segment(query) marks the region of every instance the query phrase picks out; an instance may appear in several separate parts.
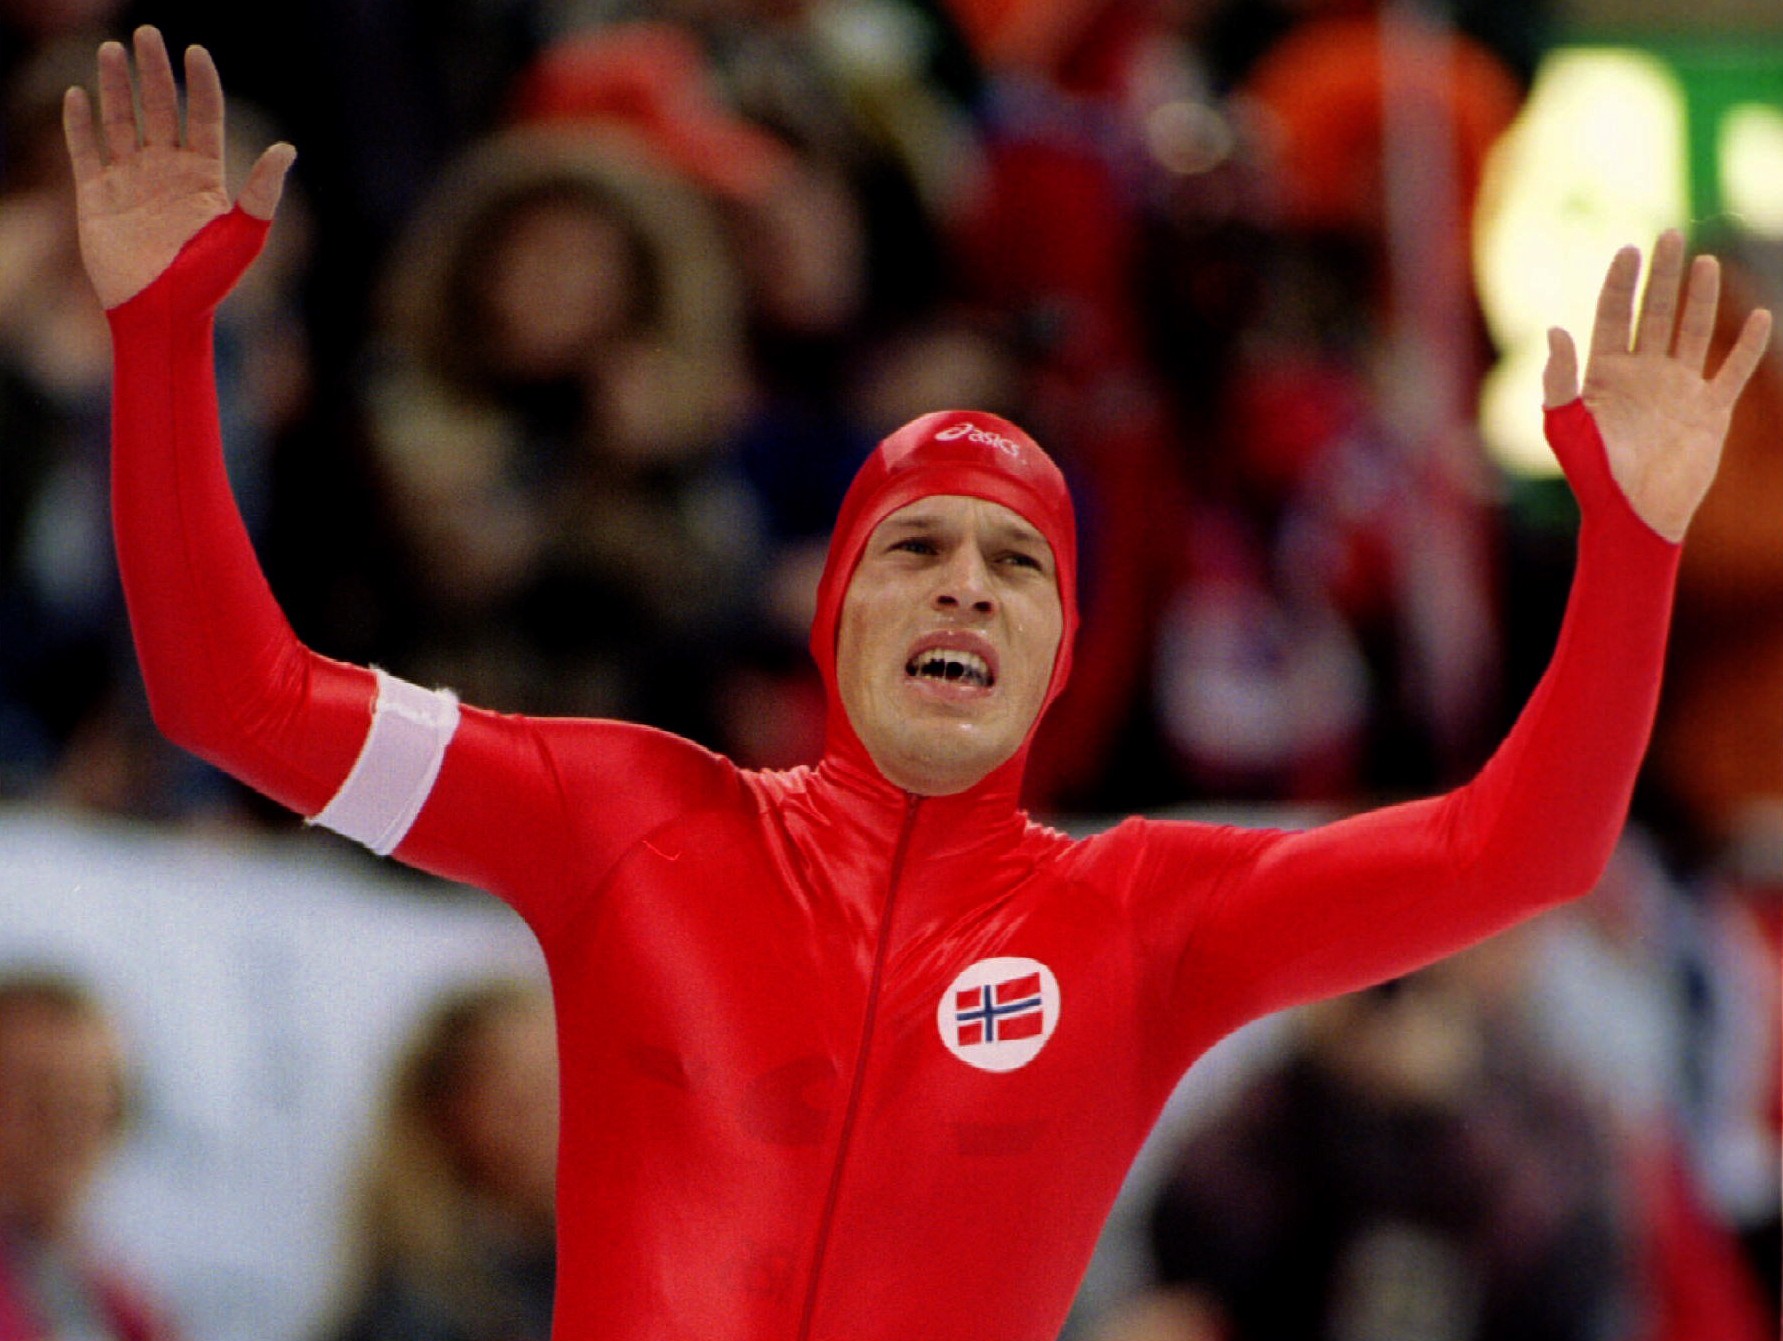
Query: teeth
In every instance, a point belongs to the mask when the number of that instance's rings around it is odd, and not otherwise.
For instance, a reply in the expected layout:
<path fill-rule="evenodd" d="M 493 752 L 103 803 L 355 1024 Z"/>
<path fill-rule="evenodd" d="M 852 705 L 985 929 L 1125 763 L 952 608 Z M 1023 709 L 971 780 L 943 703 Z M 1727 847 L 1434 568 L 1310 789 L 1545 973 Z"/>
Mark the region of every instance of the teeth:
<path fill-rule="evenodd" d="M 985 686 L 992 683 L 988 663 L 976 654 L 963 650 L 936 648 L 920 654 L 906 668 L 908 674 Z"/>

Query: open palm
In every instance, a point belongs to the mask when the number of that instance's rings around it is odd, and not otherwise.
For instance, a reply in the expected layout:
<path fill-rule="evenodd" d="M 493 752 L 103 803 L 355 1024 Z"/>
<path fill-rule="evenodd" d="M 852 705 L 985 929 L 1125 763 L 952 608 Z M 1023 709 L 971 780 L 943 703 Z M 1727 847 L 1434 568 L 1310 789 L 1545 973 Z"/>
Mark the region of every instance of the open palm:
<path fill-rule="evenodd" d="M 201 46 L 186 52 L 187 109 L 182 133 L 177 86 L 165 44 L 158 30 L 144 26 L 133 34 L 141 104 L 140 131 L 128 56 L 122 44 L 108 41 L 98 51 L 99 114 L 96 122 L 85 90 L 70 88 L 64 100 L 64 128 L 73 168 L 82 257 L 101 304 L 109 309 L 129 299 L 155 279 L 200 228 L 232 207 L 225 178 L 224 99 L 215 65 Z M 243 210 L 270 219 L 295 152 L 287 143 L 270 147 L 253 167 L 239 197 Z"/>
<path fill-rule="evenodd" d="M 1719 298 L 1720 268 L 1713 256 L 1698 256 L 1685 273 L 1683 236 L 1672 229 L 1658 238 L 1637 324 L 1633 313 L 1641 265 L 1640 251 L 1628 246 L 1615 255 L 1600 293 L 1582 391 L 1579 386 L 1576 350 L 1568 333 L 1557 328 L 1550 332 L 1550 357 L 1544 377 L 1545 402 L 1552 408 L 1581 395 L 1601 431 L 1613 476 L 1637 514 L 1661 535 L 1678 542 L 1713 480 L 1736 401 L 1758 365 L 1769 338 L 1770 314 L 1760 308 L 1749 315 L 1731 351 L 1713 377 L 1704 374 Z"/>

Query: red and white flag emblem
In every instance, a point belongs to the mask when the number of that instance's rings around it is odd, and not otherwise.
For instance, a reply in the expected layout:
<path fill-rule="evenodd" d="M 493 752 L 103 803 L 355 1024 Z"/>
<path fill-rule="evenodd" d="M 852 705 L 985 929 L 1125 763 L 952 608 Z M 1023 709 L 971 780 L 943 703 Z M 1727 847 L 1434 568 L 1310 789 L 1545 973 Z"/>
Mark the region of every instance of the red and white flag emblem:
<path fill-rule="evenodd" d="M 937 1023 L 943 1042 L 955 1056 L 978 1069 L 1001 1072 L 1025 1066 L 1044 1047 L 1057 1025 L 1061 999 L 1056 979 L 1047 966 L 1026 957 L 1000 957 L 978 961 L 959 975 L 943 995 L 937 1009 Z"/>

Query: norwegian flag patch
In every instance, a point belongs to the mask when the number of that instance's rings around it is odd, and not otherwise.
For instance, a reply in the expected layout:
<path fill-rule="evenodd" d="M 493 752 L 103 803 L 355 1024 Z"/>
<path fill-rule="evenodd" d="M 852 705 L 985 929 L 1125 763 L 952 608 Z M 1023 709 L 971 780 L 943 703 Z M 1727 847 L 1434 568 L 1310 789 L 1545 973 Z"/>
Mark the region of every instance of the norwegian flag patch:
<path fill-rule="evenodd" d="M 943 1042 L 957 1058 L 978 1069 L 1003 1073 L 1024 1066 L 1038 1054 L 1057 1027 L 1061 999 L 1056 979 L 1048 967 L 1030 958 L 1004 956 L 976 962 L 955 978 L 937 1006 L 937 1024 Z"/>

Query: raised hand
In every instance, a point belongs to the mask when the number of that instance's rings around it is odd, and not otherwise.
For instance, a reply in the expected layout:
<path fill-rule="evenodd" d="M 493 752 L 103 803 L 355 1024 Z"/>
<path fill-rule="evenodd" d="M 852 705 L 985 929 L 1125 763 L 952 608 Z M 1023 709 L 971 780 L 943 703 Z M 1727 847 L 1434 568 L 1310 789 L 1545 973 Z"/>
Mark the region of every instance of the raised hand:
<path fill-rule="evenodd" d="M 158 30 L 146 26 L 135 30 L 134 43 L 141 108 L 139 128 L 128 53 L 120 42 L 106 42 L 98 50 L 99 125 L 84 89 L 69 88 L 63 106 L 64 130 L 73 167 L 82 258 L 101 304 L 108 309 L 127 301 L 156 278 L 200 228 L 232 207 L 225 178 L 224 99 L 216 67 L 205 49 L 193 45 L 185 53 L 187 97 L 185 128 L 181 130 L 178 92 L 167 48 Z M 255 163 L 238 197 L 242 209 L 264 220 L 273 216 L 295 149 L 280 142 L 268 148 Z"/>
<path fill-rule="evenodd" d="M 1599 297 L 1582 392 L 1579 387 L 1576 350 L 1568 333 L 1556 327 L 1549 332 L 1550 354 L 1544 377 L 1545 403 L 1554 408 L 1582 395 L 1602 434 L 1614 477 L 1637 514 L 1658 533 L 1675 542 L 1681 540 L 1696 509 L 1713 481 L 1735 403 L 1760 361 L 1770 336 L 1771 316 L 1764 308 L 1751 312 L 1718 372 L 1704 376 L 1719 298 L 1720 268 L 1716 258 L 1698 255 L 1685 274 L 1683 237 L 1670 229 L 1658 238 L 1637 325 L 1634 320 L 1634 301 L 1641 268 L 1640 250 L 1626 246 L 1614 256 Z"/>

